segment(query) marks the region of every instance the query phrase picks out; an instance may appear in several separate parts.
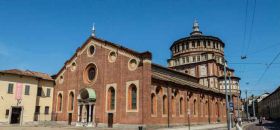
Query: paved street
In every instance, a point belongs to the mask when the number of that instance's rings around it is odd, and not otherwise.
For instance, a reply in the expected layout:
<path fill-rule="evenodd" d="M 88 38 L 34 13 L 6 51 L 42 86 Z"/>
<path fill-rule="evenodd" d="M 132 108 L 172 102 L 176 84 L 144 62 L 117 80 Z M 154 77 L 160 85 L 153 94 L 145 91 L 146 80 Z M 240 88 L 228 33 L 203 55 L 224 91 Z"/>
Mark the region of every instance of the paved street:
<path fill-rule="evenodd" d="M 0 130 L 122 130 L 118 128 L 94 128 L 68 127 L 29 127 L 25 126 L 21 127 L 17 126 L 0 126 Z M 271 121 L 265 120 L 263 123 L 263 125 L 259 125 L 258 122 L 253 123 L 244 127 L 244 130 L 280 130 L 280 121 Z M 226 130 L 226 124 L 212 124 L 208 125 L 197 125 L 191 126 L 191 130 Z M 165 128 L 161 128 L 155 130 L 186 130 L 190 129 L 186 126 L 187 127 L 183 127 Z M 153 130 L 155 129 L 150 128 L 146 130 Z M 125 129 L 128 130 L 137 130 L 135 129 Z"/>
<path fill-rule="evenodd" d="M 259 123 L 257 122 L 253 124 L 249 125 L 245 127 L 244 126 L 244 130 L 280 130 L 280 121 L 271 121 L 265 120 L 263 123 L 263 125 L 259 125 Z"/>
<path fill-rule="evenodd" d="M 21 127 L 17 126 L 0 126 L 0 130 L 123 130 L 123 129 L 117 128 L 91 128 L 73 127 L 31 127 L 25 126 Z M 197 125 L 191 126 L 191 130 L 226 130 L 226 124 L 212 124 L 208 125 Z M 188 130 L 188 127 L 186 126 L 182 127 L 166 128 L 159 128 L 157 129 L 151 128 L 145 130 Z M 135 129 L 125 129 L 126 130 L 138 130 L 137 128 Z"/>
<path fill-rule="evenodd" d="M 26 127 L 12 126 L 9 126 L 5 127 L 0 127 L 0 130 L 118 130 L 118 129 L 102 128 L 85 128 L 69 127 Z"/>

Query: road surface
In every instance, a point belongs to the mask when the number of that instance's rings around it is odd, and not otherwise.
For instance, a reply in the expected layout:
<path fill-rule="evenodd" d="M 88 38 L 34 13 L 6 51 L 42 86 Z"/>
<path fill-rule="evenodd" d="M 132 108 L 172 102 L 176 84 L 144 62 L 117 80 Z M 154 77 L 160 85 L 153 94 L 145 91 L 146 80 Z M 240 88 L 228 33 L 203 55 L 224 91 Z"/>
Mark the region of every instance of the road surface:
<path fill-rule="evenodd" d="M 255 123 L 244 127 L 244 130 L 280 130 L 280 121 L 273 121 L 265 120 L 262 125 L 261 124 L 260 126 L 258 122 Z"/>

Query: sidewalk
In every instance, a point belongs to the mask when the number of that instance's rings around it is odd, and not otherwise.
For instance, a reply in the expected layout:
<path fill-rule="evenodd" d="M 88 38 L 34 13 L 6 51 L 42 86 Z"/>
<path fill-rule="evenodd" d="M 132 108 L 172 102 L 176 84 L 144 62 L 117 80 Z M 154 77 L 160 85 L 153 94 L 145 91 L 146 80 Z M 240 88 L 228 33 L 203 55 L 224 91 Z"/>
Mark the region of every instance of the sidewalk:
<path fill-rule="evenodd" d="M 191 129 L 192 130 L 201 130 L 216 129 L 226 129 L 227 124 L 208 124 L 206 125 L 194 125 L 190 127 Z M 185 127 L 180 127 L 166 128 L 162 128 L 156 130 L 188 130 L 189 127 L 187 126 L 183 126 Z"/>
<path fill-rule="evenodd" d="M 253 124 L 258 123 L 256 121 L 254 122 L 244 122 L 241 127 L 242 127 L 242 130 L 246 130 L 248 126 L 252 125 Z"/>

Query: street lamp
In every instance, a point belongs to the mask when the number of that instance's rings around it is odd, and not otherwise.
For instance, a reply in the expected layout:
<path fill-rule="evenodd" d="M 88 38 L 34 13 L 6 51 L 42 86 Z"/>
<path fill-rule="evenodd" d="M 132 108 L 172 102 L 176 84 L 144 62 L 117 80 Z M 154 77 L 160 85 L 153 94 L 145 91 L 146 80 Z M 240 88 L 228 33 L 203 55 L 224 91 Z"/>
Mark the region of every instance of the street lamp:
<path fill-rule="evenodd" d="M 227 79 L 226 75 L 227 77 L 226 72 L 226 62 L 227 62 L 224 58 L 224 76 L 225 90 L 226 101 L 226 105 L 227 119 L 227 129 L 230 130 L 230 119 L 229 116 L 230 118 L 229 111 L 228 96 L 227 89 Z"/>
<path fill-rule="evenodd" d="M 230 73 L 228 77 L 229 81 L 229 89 L 230 101 L 229 105 L 230 103 L 230 128 L 234 127 L 233 126 L 232 118 L 233 116 L 233 112 L 231 111 L 234 111 L 233 103 L 232 94 L 232 86 L 231 82 L 232 84 L 231 77 Z"/>

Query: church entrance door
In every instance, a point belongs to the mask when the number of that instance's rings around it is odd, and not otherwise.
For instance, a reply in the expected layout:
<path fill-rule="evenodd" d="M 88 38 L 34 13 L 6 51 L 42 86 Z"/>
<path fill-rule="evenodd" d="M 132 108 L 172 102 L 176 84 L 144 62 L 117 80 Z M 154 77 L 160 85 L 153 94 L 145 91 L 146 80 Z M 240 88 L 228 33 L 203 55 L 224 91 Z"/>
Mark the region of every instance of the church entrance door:
<path fill-rule="evenodd" d="M 78 97 L 78 114 L 76 126 L 80 126 L 91 127 L 95 126 L 95 106 L 96 96 L 95 91 L 91 88 L 84 88 L 80 90 L 80 93 Z"/>

